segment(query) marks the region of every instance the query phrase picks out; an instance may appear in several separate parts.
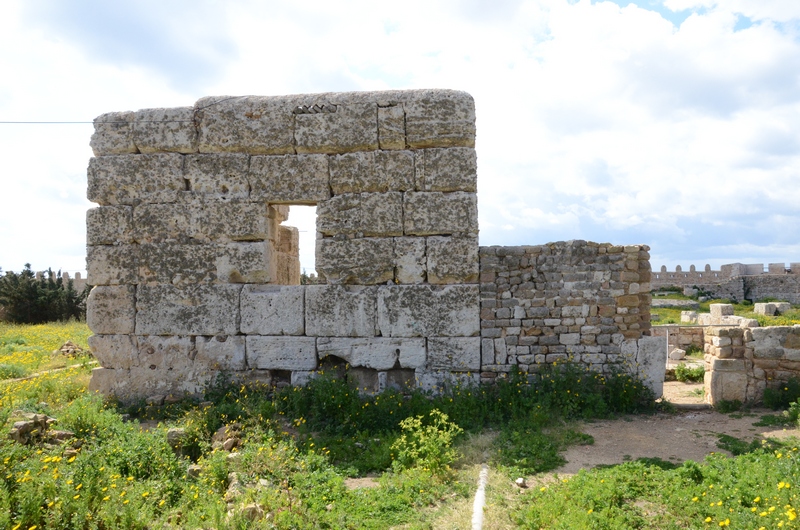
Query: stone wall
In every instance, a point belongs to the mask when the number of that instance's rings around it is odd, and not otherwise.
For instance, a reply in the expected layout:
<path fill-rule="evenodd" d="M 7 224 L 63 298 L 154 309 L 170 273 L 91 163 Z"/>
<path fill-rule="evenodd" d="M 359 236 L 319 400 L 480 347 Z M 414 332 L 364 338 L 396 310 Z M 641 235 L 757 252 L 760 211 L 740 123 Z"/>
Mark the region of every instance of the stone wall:
<path fill-rule="evenodd" d="M 755 328 L 742 328 L 708 327 L 705 332 L 705 360 L 706 364 L 705 385 L 706 400 L 713 405 L 723 401 L 760 402 L 767 387 L 776 387 L 781 383 L 793 378 L 800 379 L 800 325 L 790 326 Z"/>
<path fill-rule="evenodd" d="M 481 381 L 488 382 L 516 367 L 524 372 L 535 372 L 540 364 L 571 360 L 586 364 L 599 371 L 622 366 L 627 361 L 639 364 L 652 388 L 660 395 L 666 361 L 666 342 L 662 339 L 650 337 L 650 278 L 649 247 L 643 245 L 619 246 L 581 241 L 571 241 L 534 246 L 480 248 L 481 330 Z"/>
<path fill-rule="evenodd" d="M 655 337 L 664 337 L 667 341 L 668 352 L 676 348 L 686 350 L 690 347 L 694 346 L 700 350 L 704 349 L 704 328 L 699 326 L 661 325 L 653 326 L 651 333 Z"/>
<path fill-rule="evenodd" d="M 444 90 L 258 97 L 203 98 L 191 107 L 105 114 L 96 120 L 88 173 L 88 198 L 100 205 L 87 214 L 89 276 L 95 286 L 87 302 L 90 345 L 101 366 L 93 371 L 90 389 L 127 398 L 197 392 L 221 371 L 271 384 L 304 384 L 322 368 L 344 364 L 362 389 L 377 391 L 390 386 L 438 390 L 450 382 L 486 382 L 516 366 L 533 373 L 538 365 L 572 357 L 601 371 L 615 365 L 644 367 L 650 384 L 659 396 L 666 356 L 664 340 L 649 337 L 649 249 L 645 246 L 615 246 L 577 241 L 530 247 L 478 247 L 474 102 L 467 93 Z M 316 269 L 323 284 L 300 286 L 296 229 L 282 225 L 292 204 L 317 205 Z"/>

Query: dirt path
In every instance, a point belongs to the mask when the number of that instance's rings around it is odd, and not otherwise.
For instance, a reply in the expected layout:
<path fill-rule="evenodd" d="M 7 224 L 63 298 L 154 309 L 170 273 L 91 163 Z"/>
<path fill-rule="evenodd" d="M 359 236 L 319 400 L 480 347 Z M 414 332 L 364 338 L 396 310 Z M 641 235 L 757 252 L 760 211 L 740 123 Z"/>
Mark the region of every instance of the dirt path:
<path fill-rule="evenodd" d="M 594 437 L 594 445 L 570 447 L 564 455 L 568 463 L 554 472 L 561 474 L 572 474 L 583 468 L 590 468 L 603 464 L 616 464 L 645 457 L 656 457 L 678 463 L 687 460 L 702 461 L 705 456 L 713 452 L 729 454 L 717 447 L 718 434 L 727 434 L 747 441 L 765 437 L 784 438 L 793 436 L 800 439 L 800 430 L 752 426 L 763 415 L 775 412 L 764 409 L 754 409 L 745 414 L 722 414 L 710 409 L 701 409 L 703 402 L 694 390 L 702 385 L 688 385 L 676 382 L 665 383 L 665 397 L 678 406 L 693 406 L 698 410 L 680 410 L 674 414 L 660 413 L 649 416 L 637 416 L 608 421 L 597 421 L 579 425 L 578 429 Z"/>

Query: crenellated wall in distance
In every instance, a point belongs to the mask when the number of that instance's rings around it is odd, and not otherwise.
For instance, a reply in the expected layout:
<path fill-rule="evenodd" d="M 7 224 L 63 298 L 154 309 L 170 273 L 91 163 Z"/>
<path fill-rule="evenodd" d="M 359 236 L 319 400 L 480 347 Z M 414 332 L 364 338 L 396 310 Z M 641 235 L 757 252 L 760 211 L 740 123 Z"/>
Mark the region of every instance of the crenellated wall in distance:
<path fill-rule="evenodd" d="M 88 176 L 88 197 L 99 205 L 87 214 L 87 268 L 94 288 L 88 300 L 87 322 L 95 334 L 89 342 L 102 367 L 94 370 L 90 388 L 125 399 L 197 392 L 220 371 L 272 384 L 303 384 L 322 367 L 345 363 L 361 388 L 370 391 L 413 385 L 436 391 L 452 381 L 479 383 L 515 364 L 529 372 L 546 359 L 537 356 L 571 350 L 597 369 L 621 361 L 620 354 L 650 356 L 642 341 L 649 328 L 648 259 L 647 248 L 575 243 L 479 249 L 474 101 L 468 93 L 446 90 L 202 98 L 192 107 L 109 113 L 96 118 Z M 323 284 L 300 286 L 296 229 L 284 225 L 292 204 L 317 205 L 316 269 Z M 507 300 L 516 300 L 525 311 L 524 324 L 503 323 L 500 313 L 482 319 L 481 305 L 493 297 L 503 309 Z M 524 291 L 486 295 L 504 274 L 528 278 Z M 502 258 L 495 263 L 488 257 L 505 255 L 525 254 L 525 263 Z"/>

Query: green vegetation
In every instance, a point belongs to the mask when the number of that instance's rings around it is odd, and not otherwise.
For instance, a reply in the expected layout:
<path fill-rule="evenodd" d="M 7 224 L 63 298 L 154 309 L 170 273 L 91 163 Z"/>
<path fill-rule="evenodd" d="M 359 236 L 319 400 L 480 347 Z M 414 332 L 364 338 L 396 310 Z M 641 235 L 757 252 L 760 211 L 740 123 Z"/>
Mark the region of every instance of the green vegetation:
<path fill-rule="evenodd" d="M 684 363 L 681 363 L 675 367 L 675 377 L 678 381 L 685 382 L 702 382 L 704 378 L 705 368 L 703 365 L 691 367 Z"/>
<path fill-rule="evenodd" d="M 80 293 L 75 290 L 71 278 L 65 285 L 60 271 L 52 278 L 52 270 L 48 269 L 38 280 L 29 263 L 25 265 L 21 273 L 7 272 L 0 278 L 0 305 L 4 311 L 6 320 L 14 323 L 35 324 L 58 321 L 79 320 L 85 317 L 85 300 L 88 294 L 88 288 Z"/>
<path fill-rule="evenodd" d="M 735 303 L 730 300 L 724 299 L 714 299 L 699 303 L 698 313 L 710 313 L 710 304 L 723 303 L 731 303 L 734 307 L 734 314 L 742 317 L 751 318 L 758 320 L 760 326 L 790 326 L 796 324 L 800 324 L 800 307 L 793 306 L 791 310 L 782 315 L 774 316 L 758 315 L 753 312 L 753 304 L 747 300 L 740 303 Z M 651 308 L 651 315 L 658 315 L 659 320 L 655 321 L 656 324 L 680 324 L 680 317 L 682 309 L 676 308 Z M 691 298 L 679 293 L 674 293 L 670 292 L 667 296 L 658 296 L 659 300 L 667 299 L 684 300 L 697 299 L 697 296 Z"/>

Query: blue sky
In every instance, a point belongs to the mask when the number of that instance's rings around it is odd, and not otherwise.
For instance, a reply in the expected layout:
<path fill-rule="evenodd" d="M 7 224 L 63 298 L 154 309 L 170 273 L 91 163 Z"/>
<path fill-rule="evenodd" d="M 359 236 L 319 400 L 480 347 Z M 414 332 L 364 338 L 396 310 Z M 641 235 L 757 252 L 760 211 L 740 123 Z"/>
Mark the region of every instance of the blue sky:
<path fill-rule="evenodd" d="M 107 111 L 191 105 L 202 96 L 442 87 L 469 91 L 477 101 L 480 244 L 524 245 L 571 239 L 650 244 L 653 268 L 710 264 L 800 262 L 800 3 L 795 0 L 503 0 L 489 3 L 478 0 L 408 1 L 402 3 L 238 0 L 108 1 L 7 0 L 0 24 L 0 121 L 88 121 Z M 15 271 L 30 261 L 35 269 L 85 270 L 85 182 L 92 125 L 0 125 L 3 206 L 0 210 L 0 268 Z M 304 230 L 303 265 L 310 269 L 313 261 L 313 215 L 294 211 L 289 221 Z"/>

